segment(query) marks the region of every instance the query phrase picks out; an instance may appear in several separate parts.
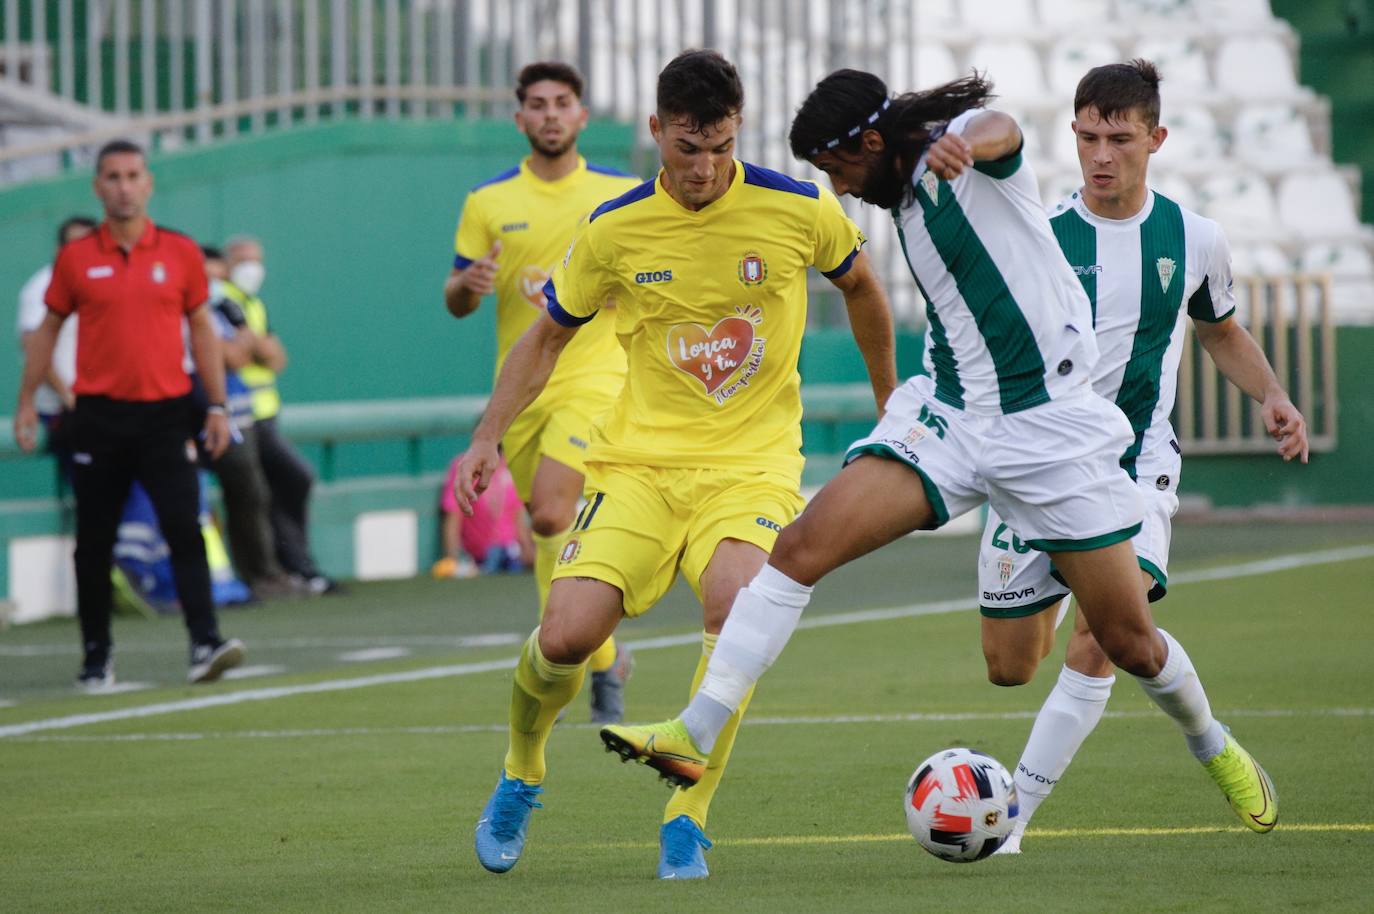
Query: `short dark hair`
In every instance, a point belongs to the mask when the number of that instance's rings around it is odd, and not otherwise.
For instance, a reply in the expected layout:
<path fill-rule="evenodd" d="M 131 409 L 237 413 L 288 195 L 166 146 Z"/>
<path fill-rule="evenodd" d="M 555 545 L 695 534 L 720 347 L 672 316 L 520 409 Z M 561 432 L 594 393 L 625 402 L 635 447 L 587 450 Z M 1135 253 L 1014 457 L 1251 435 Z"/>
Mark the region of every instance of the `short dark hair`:
<path fill-rule="evenodd" d="M 97 154 L 95 166 L 95 172 L 99 172 L 105 158 L 110 155 L 128 153 L 136 154 L 146 159 L 146 155 L 142 147 L 135 142 L 125 139 L 116 139 L 108 142 L 102 146 Z"/>
<path fill-rule="evenodd" d="M 549 80 L 567 85 L 578 99 L 582 98 L 584 83 L 582 76 L 574 66 L 558 61 L 542 61 L 529 64 L 522 68 L 517 76 L 515 92 L 518 101 L 523 104 L 530 86 L 540 81 Z"/>
<path fill-rule="evenodd" d="M 94 218 L 83 215 L 76 215 L 67 218 L 60 224 L 57 230 L 57 244 L 59 248 L 66 243 L 67 234 L 72 228 L 81 227 L 94 230 L 99 224 Z"/>
<path fill-rule="evenodd" d="M 657 114 L 661 121 L 684 120 L 693 132 L 739 114 L 744 106 L 743 86 L 736 68 L 715 50 L 689 49 L 681 53 L 666 65 L 659 75 L 657 86 Z"/>
<path fill-rule="evenodd" d="M 200 247 L 203 259 L 207 261 L 212 260 L 226 260 L 225 256 L 222 250 L 216 246 L 207 244 Z"/>
<path fill-rule="evenodd" d="M 1148 128 L 1152 129 L 1158 125 L 1160 116 L 1160 98 L 1159 87 L 1161 76 L 1153 63 L 1140 57 L 1127 63 L 1110 64 L 1093 68 L 1079 81 L 1074 98 L 1074 114 L 1089 107 L 1095 107 L 1102 120 L 1112 120 L 1138 109 Z"/>

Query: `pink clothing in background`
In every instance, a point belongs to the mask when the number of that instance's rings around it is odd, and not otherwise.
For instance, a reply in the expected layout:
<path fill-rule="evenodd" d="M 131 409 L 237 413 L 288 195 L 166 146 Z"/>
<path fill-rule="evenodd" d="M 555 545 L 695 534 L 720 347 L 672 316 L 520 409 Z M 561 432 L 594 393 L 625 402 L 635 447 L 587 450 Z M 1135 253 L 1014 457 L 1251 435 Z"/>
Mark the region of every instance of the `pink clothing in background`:
<path fill-rule="evenodd" d="M 491 483 L 478 499 L 472 517 L 463 517 L 460 539 L 463 550 L 479 564 L 484 561 L 489 550 L 518 543 L 520 515 L 524 509 L 507 466 L 503 459 L 492 477 Z M 461 455 L 453 460 L 447 473 L 441 496 L 440 507 L 445 512 L 460 512 L 454 489 Z"/>

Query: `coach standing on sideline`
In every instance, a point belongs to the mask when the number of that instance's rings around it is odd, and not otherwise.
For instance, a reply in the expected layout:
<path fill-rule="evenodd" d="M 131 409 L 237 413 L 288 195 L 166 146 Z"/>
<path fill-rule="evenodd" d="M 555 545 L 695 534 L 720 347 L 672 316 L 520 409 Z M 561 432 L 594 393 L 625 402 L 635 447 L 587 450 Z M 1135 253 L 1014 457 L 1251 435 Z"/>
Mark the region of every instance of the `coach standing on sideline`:
<path fill-rule="evenodd" d="M 141 147 L 118 139 L 103 146 L 97 157 L 93 187 L 104 208 L 106 218 L 95 233 L 61 248 L 45 298 L 49 314 L 28 338 L 14 431 L 21 448 L 31 450 L 37 441 L 34 394 L 48 367 L 63 320 L 79 311 L 72 443 L 77 517 L 75 564 L 84 659 L 77 686 L 96 691 L 113 685 L 110 564 L 119 519 L 133 479 L 140 481 L 149 494 L 171 552 L 174 579 L 191 639 L 189 682 L 210 682 L 243 661 L 243 643 L 220 638 L 213 606 L 210 575 L 198 519 L 199 491 L 194 440 L 200 417 L 190 395 L 192 383 L 183 366 L 182 319 L 188 321 L 193 358 L 210 403 L 200 435 L 210 456 L 218 458 L 231 442 L 219 341 L 207 306 L 207 281 L 199 249 L 192 239 L 154 224 L 145 212 L 154 184 Z"/>

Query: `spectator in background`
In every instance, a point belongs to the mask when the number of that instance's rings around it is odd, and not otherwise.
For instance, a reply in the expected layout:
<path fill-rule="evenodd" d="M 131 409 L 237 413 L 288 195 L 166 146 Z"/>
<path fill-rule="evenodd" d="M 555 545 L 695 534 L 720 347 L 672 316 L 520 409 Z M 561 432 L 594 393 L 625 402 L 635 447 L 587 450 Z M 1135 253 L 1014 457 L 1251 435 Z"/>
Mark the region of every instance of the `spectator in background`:
<path fill-rule="evenodd" d="M 230 274 L 221 288 L 225 297 L 240 307 L 253 340 L 250 360 L 238 372 L 251 393 L 259 461 L 271 493 L 271 521 L 278 561 L 285 571 L 299 578 L 313 594 L 335 591 L 338 586 L 317 568 L 310 550 L 308 536 L 308 503 L 314 476 L 310 466 L 282 436 L 277 421 L 281 403 L 275 377 L 285 369 L 288 354 L 271 327 L 266 306 L 258 294 L 266 278 L 262 245 L 257 239 L 242 235 L 229 238 L 224 247 Z"/>
<path fill-rule="evenodd" d="M 68 317 L 80 311 L 71 435 L 77 520 L 76 570 L 79 613 L 84 655 L 77 686 L 96 690 L 113 686 L 110 563 L 118 522 L 133 480 L 141 481 L 151 498 L 171 551 L 177 590 L 191 640 L 189 682 L 210 682 L 243 661 L 243 643 L 220 637 L 212 598 L 210 574 L 199 523 L 199 490 L 194 442 L 198 427 L 208 453 L 218 458 L 233 436 L 224 401 L 223 366 L 207 302 L 208 288 L 200 252 L 190 239 L 152 223 L 146 209 L 154 184 L 141 147 L 118 139 L 106 144 L 97 155 L 93 188 L 104 207 L 105 219 L 96 232 L 61 248 L 45 296 L 48 312 L 26 341 L 26 358 L 14 422 L 15 439 L 25 451 L 36 444 L 35 392 L 49 369 L 60 328 Z M 191 380 L 183 368 L 182 317 L 189 320 L 191 349 L 210 404 L 202 417 L 190 399 Z"/>
<path fill-rule="evenodd" d="M 482 573 L 525 570 L 532 565 L 535 547 L 525 517 L 524 505 L 517 491 L 510 471 L 503 458 L 494 472 L 489 486 L 478 499 L 470 517 L 464 517 L 456 500 L 454 485 L 461 455 L 450 464 L 441 493 L 442 540 L 444 556 L 433 565 L 431 572 L 435 578 L 467 578 Z"/>
<path fill-rule="evenodd" d="M 203 246 L 212 313 L 224 356 L 226 403 L 231 418 L 242 437 L 211 465 L 219 479 L 223 495 L 230 553 L 235 570 L 257 598 L 296 597 L 307 590 L 285 573 L 277 559 L 271 520 L 271 493 L 260 463 L 251 392 L 239 372 L 251 362 L 259 341 L 248 325 L 242 308 L 223 291 L 229 275 L 228 261 L 218 248 Z"/>
<path fill-rule="evenodd" d="M 76 373 L 76 338 L 78 319 L 74 316 L 63 325 L 58 335 L 50 365 L 35 395 L 35 406 L 40 421 L 48 433 L 48 447 L 58 461 L 63 480 L 69 485 L 71 480 L 71 449 L 65 446 L 61 432 L 62 417 L 73 409 L 76 401 L 71 389 Z M 21 351 L 25 349 L 28 337 L 39 328 L 48 312 L 44 297 L 52 277 L 52 264 L 44 264 L 20 290 L 17 330 Z M 119 614 L 153 617 L 157 613 L 136 590 L 116 563 L 111 563 L 112 609 Z M 62 221 L 57 232 L 57 248 L 91 234 L 99 224 L 90 216 L 76 215 Z"/>

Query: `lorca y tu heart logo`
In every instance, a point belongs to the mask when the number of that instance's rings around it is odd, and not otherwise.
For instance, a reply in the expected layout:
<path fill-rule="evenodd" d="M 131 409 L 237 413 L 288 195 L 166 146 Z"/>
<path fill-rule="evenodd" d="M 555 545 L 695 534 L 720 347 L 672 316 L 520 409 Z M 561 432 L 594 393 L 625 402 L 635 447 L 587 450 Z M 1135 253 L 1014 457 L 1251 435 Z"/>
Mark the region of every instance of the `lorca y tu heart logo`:
<path fill-rule="evenodd" d="M 727 380 L 740 373 L 739 382 L 744 382 L 757 371 L 762 359 L 764 340 L 756 337 L 755 327 L 762 321 L 761 308 L 736 308 L 736 315 L 721 319 L 708 331 L 700 325 L 692 323 L 676 325 L 669 330 L 667 338 L 668 355 L 677 368 L 697 378 L 703 385 L 706 394 L 721 402 L 743 385 L 738 383 L 725 391 L 720 390 Z"/>

